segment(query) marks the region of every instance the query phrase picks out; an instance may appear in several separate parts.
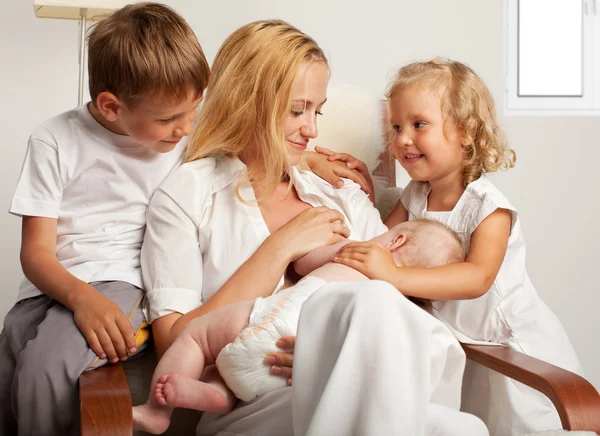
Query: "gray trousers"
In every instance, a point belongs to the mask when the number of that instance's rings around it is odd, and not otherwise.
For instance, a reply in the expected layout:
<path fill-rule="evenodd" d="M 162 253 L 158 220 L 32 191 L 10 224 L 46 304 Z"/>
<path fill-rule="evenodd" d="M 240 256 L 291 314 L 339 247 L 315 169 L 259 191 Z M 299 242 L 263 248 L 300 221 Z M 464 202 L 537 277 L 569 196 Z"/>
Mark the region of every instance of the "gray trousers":
<path fill-rule="evenodd" d="M 58 436 L 79 435 L 78 377 L 86 370 L 98 367 L 107 363 L 106 359 L 99 360 L 74 322 L 73 313 L 61 304 L 45 295 L 18 301 L 5 317 L 3 330 L 0 336 L 0 436 Z M 134 330 L 138 331 L 144 322 L 141 306 L 143 291 L 132 284 L 118 281 L 90 283 L 96 290 L 116 303 L 128 317 Z M 138 352 L 144 347 L 138 346 Z"/>

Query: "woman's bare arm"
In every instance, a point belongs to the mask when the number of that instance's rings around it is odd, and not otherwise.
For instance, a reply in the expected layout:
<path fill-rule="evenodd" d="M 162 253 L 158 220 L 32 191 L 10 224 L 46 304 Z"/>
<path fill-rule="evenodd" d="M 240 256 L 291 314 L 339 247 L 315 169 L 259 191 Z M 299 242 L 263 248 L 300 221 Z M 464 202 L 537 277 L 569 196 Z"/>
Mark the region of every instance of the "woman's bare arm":
<path fill-rule="evenodd" d="M 289 263 L 320 246 L 335 244 L 346 239 L 349 234 L 347 227 L 343 224 L 344 216 L 337 211 L 323 207 L 318 207 L 305 210 L 268 237 L 256 251 L 227 281 L 217 292 L 197 308 L 185 314 L 172 313 L 155 320 L 152 325 L 157 352 L 160 356 L 173 342 L 178 333 L 193 319 L 233 302 L 271 295 L 285 271 Z"/>

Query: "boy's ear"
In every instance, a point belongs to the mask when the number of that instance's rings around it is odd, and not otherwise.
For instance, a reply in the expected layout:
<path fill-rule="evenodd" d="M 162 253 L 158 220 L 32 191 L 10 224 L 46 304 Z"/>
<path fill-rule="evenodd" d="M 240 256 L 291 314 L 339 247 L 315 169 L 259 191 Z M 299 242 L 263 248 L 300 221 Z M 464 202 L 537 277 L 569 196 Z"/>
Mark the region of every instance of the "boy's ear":
<path fill-rule="evenodd" d="M 113 94 L 107 91 L 99 93 L 96 99 L 96 106 L 101 115 L 109 121 L 116 121 L 119 116 L 119 111 L 122 106 L 122 102 Z"/>
<path fill-rule="evenodd" d="M 389 245 L 388 248 L 392 252 L 398 249 L 404 245 L 408 240 L 408 239 L 405 235 L 401 233 L 396 236 Z"/>

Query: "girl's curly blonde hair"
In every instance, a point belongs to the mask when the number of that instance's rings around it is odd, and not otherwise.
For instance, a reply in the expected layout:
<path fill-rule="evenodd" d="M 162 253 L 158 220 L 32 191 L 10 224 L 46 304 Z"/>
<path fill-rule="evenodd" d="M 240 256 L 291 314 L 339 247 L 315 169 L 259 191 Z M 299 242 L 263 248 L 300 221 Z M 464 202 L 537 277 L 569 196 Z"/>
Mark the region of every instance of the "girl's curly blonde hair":
<path fill-rule="evenodd" d="M 403 89 L 415 86 L 424 86 L 433 89 L 445 88 L 441 100 L 441 108 L 445 119 L 450 119 L 469 139 L 470 144 L 462 147 L 465 157 L 464 181 L 466 185 L 478 179 L 482 173 L 512 168 L 516 160 L 516 153 L 507 145 L 505 135 L 497 121 L 494 102 L 490 92 L 479 76 L 469 67 L 459 62 L 438 58 L 425 62 L 415 62 L 401 68 L 394 78 L 386 95 L 388 99 L 392 99 L 396 93 Z"/>

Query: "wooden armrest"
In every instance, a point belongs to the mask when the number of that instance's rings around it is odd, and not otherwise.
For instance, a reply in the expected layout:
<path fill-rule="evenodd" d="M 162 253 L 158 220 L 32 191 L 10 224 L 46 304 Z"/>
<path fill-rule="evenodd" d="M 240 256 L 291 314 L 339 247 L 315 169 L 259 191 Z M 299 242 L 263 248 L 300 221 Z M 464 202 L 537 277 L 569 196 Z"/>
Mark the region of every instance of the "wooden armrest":
<path fill-rule="evenodd" d="M 79 379 L 81 430 L 81 436 L 132 436 L 132 404 L 130 392 L 123 368 L 121 364 L 115 364 L 84 372 Z"/>
<path fill-rule="evenodd" d="M 568 430 L 593 431 L 600 434 L 600 396 L 594 387 L 583 377 L 535 358 L 531 357 L 507 347 L 465 344 L 461 344 L 469 359 L 537 390 L 544 394 L 552 401 L 558 412 L 564 429 Z"/>
<path fill-rule="evenodd" d="M 552 401 L 558 412 L 564 429 L 568 430 L 593 431 L 600 434 L 600 396 L 594 387 L 586 380 L 580 376 L 506 347 L 481 345 L 461 344 L 468 358 L 475 362 L 540 391 Z M 130 392 L 122 364 L 104 366 L 96 370 L 84 372 L 79 378 L 81 427 L 81 436 L 132 436 L 132 405 Z"/>

